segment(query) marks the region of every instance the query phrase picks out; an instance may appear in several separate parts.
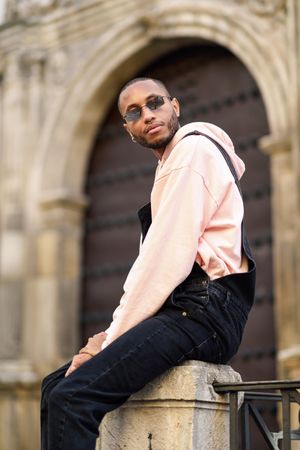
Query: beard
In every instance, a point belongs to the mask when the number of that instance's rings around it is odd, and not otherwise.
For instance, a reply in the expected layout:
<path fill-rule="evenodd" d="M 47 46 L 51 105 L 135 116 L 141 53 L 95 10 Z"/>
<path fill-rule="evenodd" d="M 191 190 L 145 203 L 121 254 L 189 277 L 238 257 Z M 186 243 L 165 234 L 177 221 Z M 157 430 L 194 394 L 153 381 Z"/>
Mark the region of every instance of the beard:
<path fill-rule="evenodd" d="M 134 138 L 137 143 L 144 147 L 154 149 L 161 149 L 166 147 L 168 143 L 172 140 L 175 134 L 178 130 L 180 126 L 177 115 L 176 114 L 174 110 L 173 112 L 169 122 L 167 126 L 169 132 L 167 137 L 162 138 L 154 142 L 148 142 L 147 139 L 137 135 L 133 135 Z"/>

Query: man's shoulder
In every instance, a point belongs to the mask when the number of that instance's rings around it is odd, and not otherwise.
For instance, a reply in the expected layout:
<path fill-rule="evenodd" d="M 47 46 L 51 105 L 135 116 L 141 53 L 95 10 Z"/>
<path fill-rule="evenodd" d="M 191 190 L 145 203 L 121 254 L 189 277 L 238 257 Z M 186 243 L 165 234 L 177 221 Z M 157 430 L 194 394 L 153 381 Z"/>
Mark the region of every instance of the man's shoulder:
<path fill-rule="evenodd" d="M 222 156 L 216 145 L 208 138 L 200 133 L 196 130 L 189 131 L 185 134 L 183 134 L 174 147 L 171 154 L 173 158 L 170 158 L 174 164 L 178 164 L 191 165 L 191 167 L 199 165 L 202 167 L 207 164 L 215 164 L 219 161 L 222 162 Z"/>
<path fill-rule="evenodd" d="M 166 159 L 162 161 L 160 170 L 157 175 L 157 179 L 167 175 L 174 170 L 178 170 L 188 167 L 205 178 L 210 177 L 213 173 L 224 172 L 226 164 L 223 156 L 214 142 L 204 135 L 210 136 L 214 140 L 223 146 L 229 148 L 233 145 L 228 135 L 219 127 L 210 123 L 200 122 L 195 122 L 182 126 L 176 133 L 166 152 Z"/>

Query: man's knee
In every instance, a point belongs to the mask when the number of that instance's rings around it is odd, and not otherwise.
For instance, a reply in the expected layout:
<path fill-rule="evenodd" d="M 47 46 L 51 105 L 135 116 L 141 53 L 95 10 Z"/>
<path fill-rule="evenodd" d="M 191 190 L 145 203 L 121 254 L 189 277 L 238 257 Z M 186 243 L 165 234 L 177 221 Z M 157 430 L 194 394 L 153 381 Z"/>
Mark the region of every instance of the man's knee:
<path fill-rule="evenodd" d="M 48 375 L 43 379 L 42 383 L 41 404 L 47 404 L 47 406 L 54 405 L 59 405 L 63 402 L 65 402 L 66 393 L 66 389 L 63 385 L 68 385 L 69 380 L 65 376 L 65 370 L 59 370 Z"/>
<path fill-rule="evenodd" d="M 41 387 L 42 392 L 45 392 L 46 389 L 49 384 L 50 384 L 54 377 L 53 378 L 53 373 L 51 373 L 48 375 L 42 380 Z"/>
<path fill-rule="evenodd" d="M 48 394 L 48 406 L 50 410 L 54 408 L 54 410 L 60 409 L 68 403 L 68 398 L 66 390 L 64 387 L 64 383 L 58 383 Z"/>
<path fill-rule="evenodd" d="M 50 388 L 50 390 L 65 377 L 66 370 L 68 369 L 70 363 L 68 363 L 53 372 L 52 372 L 45 377 L 42 381 L 41 385 L 41 389 L 42 393 L 43 393 L 47 392 Z"/>

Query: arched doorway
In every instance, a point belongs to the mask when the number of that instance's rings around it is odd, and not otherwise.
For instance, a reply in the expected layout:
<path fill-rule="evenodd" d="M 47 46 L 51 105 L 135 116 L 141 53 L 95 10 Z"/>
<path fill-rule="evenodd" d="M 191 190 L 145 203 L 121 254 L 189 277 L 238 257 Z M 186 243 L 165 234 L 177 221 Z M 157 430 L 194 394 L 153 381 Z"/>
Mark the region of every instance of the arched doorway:
<path fill-rule="evenodd" d="M 275 344 L 273 314 L 272 250 L 269 159 L 257 148 L 257 140 L 269 132 L 264 106 L 255 82 L 247 70 L 233 54 L 221 47 L 207 44 L 183 47 L 158 60 L 137 75 L 153 76 L 165 81 L 172 94 L 180 100 L 182 109 L 181 124 L 193 121 L 203 121 L 215 123 L 225 129 L 233 139 L 237 152 L 246 163 L 247 170 L 242 182 L 245 199 L 247 231 L 258 266 L 257 295 L 242 345 L 232 364 L 242 375 L 245 380 L 258 379 L 270 379 L 275 377 Z M 89 336 L 107 326 L 110 320 L 112 311 L 118 304 L 126 275 L 138 251 L 139 229 L 135 211 L 148 200 L 156 163 L 151 152 L 133 144 L 123 130 L 118 111 L 114 105 L 98 133 L 92 152 L 86 180 L 86 193 L 91 201 L 87 212 L 83 254 L 82 307 L 82 328 L 83 342 Z"/>

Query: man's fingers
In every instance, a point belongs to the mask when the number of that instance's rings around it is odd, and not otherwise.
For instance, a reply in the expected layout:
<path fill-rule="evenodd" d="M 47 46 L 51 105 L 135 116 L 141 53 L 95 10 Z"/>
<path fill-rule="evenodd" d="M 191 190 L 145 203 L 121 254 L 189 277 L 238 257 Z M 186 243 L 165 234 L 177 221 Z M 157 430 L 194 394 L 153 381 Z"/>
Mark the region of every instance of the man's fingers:
<path fill-rule="evenodd" d="M 66 377 L 76 370 L 79 367 L 85 362 L 91 358 L 91 356 L 87 354 L 78 354 L 73 357 L 72 362 L 65 375 L 65 377 Z"/>
<path fill-rule="evenodd" d="M 76 370 L 77 366 L 76 361 L 76 356 L 74 356 L 72 360 L 71 364 L 68 369 L 65 375 L 66 376 L 67 376 L 75 370 Z"/>
<path fill-rule="evenodd" d="M 75 369 L 72 365 L 68 368 L 68 369 L 66 373 L 65 372 L 65 377 L 66 377 L 72 373 Z"/>
<path fill-rule="evenodd" d="M 66 377 L 72 373 L 73 371 L 74 370 L 75 370 L 71 364 L 65 374 L 65 378 Z"/>
<path fill-rule="evenodd" d="M 89 350 L 91 353 L 96 354 L 100 352 L 101 350 L 102 345 L 105 340 L 107 336 L 108 335 L 104 332 L 99 332 L 101 333 L 96 334 L 89 338 L 87 344 L 84 348 L 84 349 Z"/>

